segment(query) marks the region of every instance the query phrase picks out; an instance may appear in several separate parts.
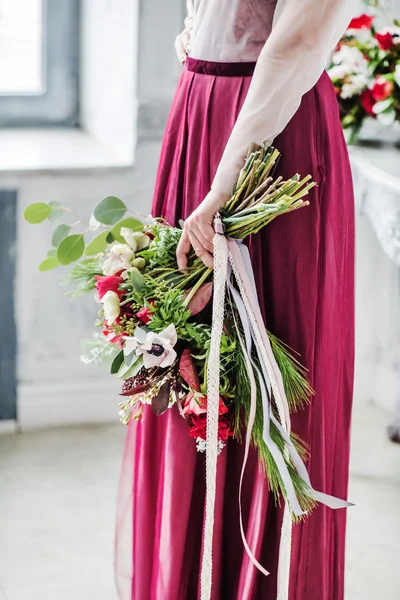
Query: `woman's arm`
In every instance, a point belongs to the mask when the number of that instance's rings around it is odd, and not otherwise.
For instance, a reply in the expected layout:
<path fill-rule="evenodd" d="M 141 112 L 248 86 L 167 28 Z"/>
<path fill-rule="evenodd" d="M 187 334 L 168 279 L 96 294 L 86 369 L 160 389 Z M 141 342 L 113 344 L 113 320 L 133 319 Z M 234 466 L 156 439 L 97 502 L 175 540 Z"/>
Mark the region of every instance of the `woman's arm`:
<path fill-rule="evenodd" d="M 261 144 L 265 141 L 270 143 L 286 126 L 299 107 L 303 95 L 313 87 L 321 75 L 327 63 L 329 55 L 345 30 L 357 9 L 358 0 L 286 0 L 278 5 L 280 16 L 258 59 L 255 71 L 244 103 L 226 146 L 209 193 L 200 205 L 185 222 L 184 232 L 177 250 L 178 267 L 184 269 L 187 263 L 187 254 L 192 244 L 196 253 L 208 266 L 212 266 L 213 217 L 229 198 L 232 187 L 243 165 L 247 149 L 251 143 Z"/>
<path fill-rule="evenodd" d="M 187 10 L 187 16 L 184 21 L 185 29 L 176 37 L 175 42 L 175 49 L 178 57 L 181 63 L 184 64 L 186 60 L 188 54 L 192 28 L 193 28 L 194 9 L 193 4 L 193 0 L 187 0 L 186 4 Z"/>
<path fill-rule="evenodd" d="M 260 144 L 265 141 L 271 143 L 276 136 L 282 132 L 299 107 L 302 96 L 314 86 L 323 72 L 331 52 L 348 25 L 358 6 L 358 0 L 285 0 L 278 20 L 259 57 L 248 93 L 225 149 L 212 185 L 213 190 L 222 193 L 229 193 L 243 164 L 247 149 L 251 142 Z"/>

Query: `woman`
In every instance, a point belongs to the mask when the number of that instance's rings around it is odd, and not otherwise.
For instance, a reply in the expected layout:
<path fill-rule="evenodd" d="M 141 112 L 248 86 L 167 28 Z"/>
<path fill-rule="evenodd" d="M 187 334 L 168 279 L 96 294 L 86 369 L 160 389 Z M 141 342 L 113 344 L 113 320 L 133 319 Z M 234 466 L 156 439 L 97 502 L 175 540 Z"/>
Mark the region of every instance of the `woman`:
<path fill-rule="evenodd" d="M 185 65 L 166 127 L 154 196 L 153 215 L 162 215 L 171 223 L 187 219 L 177 255 L 179 267 L 184 269 L 190 245 L 208 266 L 212 264 L 213 215 L 224 204 L 241 168 L 249 143 L 273 142 L 283 155 L 277 172 L 287 178 L 297 172 L 311 175 L 319 186 L 310 194 L 310 207 L 279 219 L 251 240 L 250 246 L 261 306 L 270 330 L 300 353 L 316 394 L 309 408 L 293 416 L 293 430 L 310 444 L 311 458 L 307 466 L 316 489 L 343 498 L 347 496 L 350 422 L 353 380 L 353 300 L 354 220 L 351 176 L 334 90 L 324 68 L 330 52 L 348 25 L 357 2 L 350 0 L 189 0 L 186 29 L 176 40 L 177 55 Z M 205 489 L 204 456 L 198 453 L 176 408 L 158 419 L 148 410 L 142 422 L 129 425 L 122 478 L 117 543 L 117 569 L 120 598 L 126 600 L 194 600 L 198 599 Z M 277 596 L 277 568 L 282 509 L 275 505 L 254 451 L 247 463 L 243 497 L 243 513 L 247 538 L 254 555 L 272 574 L 267 578 L 251 564 L 241 541 L 238 508 L 238 481 L 243 458 L 243 446 L 232 439 L 219 457 L 215 520 L 212 600 L 275 600 Z M 344 570 L 345 512 L 319 506 L 310 517 L 294 528 L 289 600 L 344 600 Z"/>

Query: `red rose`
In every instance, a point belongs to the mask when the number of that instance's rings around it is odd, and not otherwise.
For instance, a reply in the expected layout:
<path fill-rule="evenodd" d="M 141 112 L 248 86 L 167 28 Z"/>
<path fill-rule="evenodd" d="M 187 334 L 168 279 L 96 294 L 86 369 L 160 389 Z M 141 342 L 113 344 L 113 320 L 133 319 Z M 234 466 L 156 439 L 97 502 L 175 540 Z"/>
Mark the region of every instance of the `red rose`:
<path fill-rule="evenodd" d="M 147 324 L 151 321 L 152 315 L 152 310 L 148 307 L 144 307 L 134 315 L 145 324 Z"/>
<path fill-rule="evenodd" d="M 375 101 L 381 101 L 387 99 L 391 94 L 393 90 L 394 86 L 392 82 L 388 81 L 382 76 L 378 76 L 372 89 L 372 95 Z"/>
<path fill-rule="evenodd" d="M 208 397 L 205 395 L 196 394 L 192 393 L 187 394 L 185 403 L 183 409 L 183 413 L 186 415 L 193 415 L 198 416 L 206 413 L 207 411 Z M 220 396 L 219 403 L 219 416 L 224 414 L 229 411 Z"/>
<path fill-rule="evenodd" d="M 104 295 L 109 291 L 112 291 L 118 294 L 119 298 L 121 299 L 123 293 L 119 290 L 119 286 L 123 283 L 123 279 L 117 275 L 113 276 L 95 276 L 96 286 L 98 293 L 100 301 Z"/>
<path fill-rule="evenodd" d="M 352 19 L 348 27 L 348 29 L 371 29 L 374 20 L 374 16 L 372 16 L 365 14 L 363 14 L 359 16 Z"/>
<path fill-rule="evenodd" d="M 390 50 L 393 46 L 393 35 L 388 32 L 384 34 L 375 33 L 375 37 L 378 42 L 381 49 L 386 50 Z"/>
<path fill-rule="evenodd" d="M 376 103 L 372 93 L 372 90 L 368 89 L 367 89 L 362 92 L 360 99 L 361 97 L 361 103 L 367 115 L 374 117 L 376 117 L 372 109 L 375 104 Z"/>
<path fill-rule="evenodd" d="M 194 438 L 200 438 L 206 441 L 206 427 L 207 419 L 205 414 L 200 416 L 194 417 L 192 419 L 192 426 L 189 432 L 189 435 Z M 229 437 L 233 435 L 233 431 L 231 430 L 229 421 L 225 417 L 221 417 L 219 421 L 218 426 L 218 440 L 222 441 L 226 441 Z"/>

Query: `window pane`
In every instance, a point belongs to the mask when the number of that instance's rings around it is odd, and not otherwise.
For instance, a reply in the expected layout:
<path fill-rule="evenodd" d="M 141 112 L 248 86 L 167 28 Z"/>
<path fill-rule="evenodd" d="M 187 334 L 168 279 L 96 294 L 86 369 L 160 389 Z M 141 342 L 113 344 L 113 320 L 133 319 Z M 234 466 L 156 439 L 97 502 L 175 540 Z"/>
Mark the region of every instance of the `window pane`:
<path fill-rule="evenodd" d="M 40 94 L 43 90 L 42 55 L 42 36 L 43 6 L 44 0 L 0 0 L 0 94 Z"/>

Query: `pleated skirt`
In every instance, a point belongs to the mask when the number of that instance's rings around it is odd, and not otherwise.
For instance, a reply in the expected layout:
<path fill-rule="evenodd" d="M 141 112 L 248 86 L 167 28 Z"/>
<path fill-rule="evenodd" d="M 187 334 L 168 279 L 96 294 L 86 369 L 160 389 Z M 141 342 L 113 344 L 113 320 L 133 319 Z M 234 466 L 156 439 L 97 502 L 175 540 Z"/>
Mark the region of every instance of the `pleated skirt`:
<path fill-rule="evenodd" d="M 308 408 L 292 416 L 292 429 L 310 445 L 311 457 L 307 466 L 315 489 L 347 499 L 354 356 L 354 204 L 349 158 L 340 125 L 336 98 L 330 79 L 325 72 L 314 88 L 304 96 L 300 108 L 274 144 L 283 154 L 276 173 L 287 178 L 295 173 L 310 174 L 319 185 L 309 194 L 310 207 L 278 218 L 249 242 L 261 306 L 269 329 L 299 353 L 316 394 Z M 196 451 L 194 440 L 188 436 L 188 427 L 175 406 L 158 418 L 148 408 L 142 422 L 132 421 L 128 427 L 119 496 L 116 539 L 116 573 L 119 596 L 122 600 L 198 600 L 205 498 L 205 456 Z M 235 70 L 230 63 L 209 63 L 190 59 L 180 78 L 163 139 L 152 212 L 173 224 L 188 216 L 206 196 L 226 144 L 250 85 L 252 67 L 244 65 Z M 215 520 L 212 600 L 276 600 L 278 555 L 283 508 L 275 505 L 254 449 L 247 464 L 243 491 L 243 512 L 246 535 L 254 554 L 271 574 L 266 578 L 249 561 L 240 537 L 238 499 L 239 477 L 243 459 L 243 444 L 231 439 L 219 458 Z M 290 600 L 343 600 L 346 511 L 317 507 L 311 516 L 293 529 Z"/>

